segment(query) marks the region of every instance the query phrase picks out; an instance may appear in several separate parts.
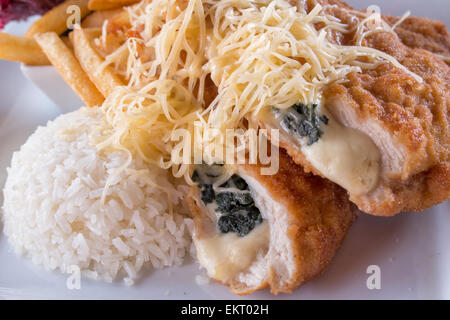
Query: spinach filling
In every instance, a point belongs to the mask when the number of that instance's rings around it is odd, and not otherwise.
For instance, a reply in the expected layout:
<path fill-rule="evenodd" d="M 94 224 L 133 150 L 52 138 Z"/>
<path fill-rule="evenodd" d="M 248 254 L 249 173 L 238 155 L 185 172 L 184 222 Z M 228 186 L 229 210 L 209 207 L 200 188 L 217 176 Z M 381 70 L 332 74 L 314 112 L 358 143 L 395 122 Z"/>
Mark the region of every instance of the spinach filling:
<path fill-rule="evenodd" d="M 235 174 L 219 187 L 224 188 L 237 188 L 241 192 L 233 192 L 227 191 L 215 192 L 212 184 L 201 180 L 197 171 L 194 171 L 192 179 L 197 182 L 201 192 L 201 196 L 202 200 L 205 205 L 212 203 L 216 200 L 216 211 L 221 214 L 218 220 L 217 225 L 218 229 L 223 233 L 234 232 L 240 237 L 244 237 L 254 229 L 256 225 L 262 222 L 262 216 L 259 210 L 255 205 L 254 201 L 249 191 L 248 184 L 239 176 Z M 206 173 L 207 177 L 213 178 L 210 174 Z"/>
<path fill-rule="evenodd" d="M 221 174 L 221 168 L 223 165 L 216 164 L 212 166 L 202 165 L 201 164 L 203 175 L 199 175 L 199 173 L 196 169 L 193 174 L 192 179 L 194 182 L 198 182 L 198 186 L 201 192 L 201 198 L 205 205 L 214 202 L 215 198 L 215 193 L 212 184 L 213 181 L 218 178 Z"/>
<path fill-rule="evenodd" d="M 283 114 L 279 109 L 273 108 L 273 112 L 277 117 L 282 116 L 281 125 L 286 131 L 291 132 L 301 137 L 308 137 L 307 145 L 309 146 L 318 141 L 324 133 L 320 128 L 320 121 L 326 125 L 328 124 L 328 118 L 324 115 L 319 115 L 317 111 L 318 104 L 313 104 L 309 106 L 301 103 L 297 103 L 288 109 Z"/>

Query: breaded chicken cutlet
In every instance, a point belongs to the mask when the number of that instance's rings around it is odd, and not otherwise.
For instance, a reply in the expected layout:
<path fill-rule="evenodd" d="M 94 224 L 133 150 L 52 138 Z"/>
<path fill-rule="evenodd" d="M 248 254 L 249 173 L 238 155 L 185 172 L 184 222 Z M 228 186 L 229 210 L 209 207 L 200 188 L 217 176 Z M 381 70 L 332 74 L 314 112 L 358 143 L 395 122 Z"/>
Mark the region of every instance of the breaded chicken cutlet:
<path fill-rule="evenodd" d="M 294 106 L 286 111 L 274 113 L 271 119 L 262 118 L 259 123 L 264 127 L 281 127 L 280 123 L 284 123 L 280 136 L 280 144 L 296 162 L 303 165 L 307 170 L 336 182 L 347 190 L 351 200 L 363 211 L 374 215 L 391 216 L 403 211 L 421 211 L 446 200 L 450 197 L 449 127 L 450 81 L 450 67 L 434 52 L 445 55 L 448 51 L 449 37 L 444 25 L 435 22 L 427 27 L 420 27 L 415 24 L 428 21 L 420 18 L 410 18 L 395 28 L 399 33 L 380 31 L 369 34 L 362 40 L 362 45 L 379 50 L 395 58 L 398 62 L 421 78 L 422 83 L 410 73 L 387 62 L 380 63 L 375 69 L 366 69 L 361 73 L 351 73 L 342 81 L 332 84 L 324 90 L 317 121 L 325 131 L 320 140 L 308 141 L 308 147 L 301 143 L 295 133 L 298 117 L 309 118 L 316 112 L 314 103 L 312 111 L 303 105 Z M 355 30 L 361 19 L 349 5 L 335 0 L 310 1 L 305 4 L 310 11 L 318 2 L 330 13 Z M 355 34 L 334 32 L 333 38 L 336 43 L 345 46 L 356 45 Z M 387 18 L 387 22 L 393 22 L 392 18 Z M 413 38 L 418 41 L 415 46 Z"/>
<path fill-rule="evenodd" d="M 443 22 L 420 17 L 408 17 L 395 28 L 395 32 L 405 46 L 414 49 L 424 49 L 439 55 L 450 58 L 450 36 L 447 30 L 446 26 Z M 392 26 L 399 21 L 399 18 L 386 15 L 382 17 Z M 450 59 L 445 62 L 450 63 Z"/>
<path fill-rule="evenodd" d="M 357 208 L 349 201 L 345 190 L 332 182 L 304 171 L 300 165 L 295 164 L 285 151 L 280 150 L 279 163 L 279 171 L 274 175 L 260 175 L 260 165 L 239 165 L 233 168 L 234 174 L 218 181 L 230 167 L 200 165 L 196 168 L 193 179 L 199 182 L 198 188 L 193 186 L 187 199 L 193 216 L 195 225 L 193 238 L 200 264 L 207 270 L 209 276 L 229 287 L 231 291 L 237 294 L 248 294 L 256 290 L 269 287 L 272 293 L 290 292 L 309 280 L 321 274 L 328 265 L 342 242 L 349 228 L 357 215 Z"/>

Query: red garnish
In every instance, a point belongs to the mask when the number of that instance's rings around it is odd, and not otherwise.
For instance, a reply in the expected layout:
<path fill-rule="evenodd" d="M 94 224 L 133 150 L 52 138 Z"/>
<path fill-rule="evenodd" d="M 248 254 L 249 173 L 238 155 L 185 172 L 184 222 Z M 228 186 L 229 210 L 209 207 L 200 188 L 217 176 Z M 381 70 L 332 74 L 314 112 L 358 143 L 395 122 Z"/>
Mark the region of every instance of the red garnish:
<path fill-rule="evenodd" d="M 33 15 L 39 15 L 45 13 L 55 6 L 64 0 L 0 0 L 0 29 L 4 27 L 5 25 L 11 21 L 18 21 L 23 20 Z"/>

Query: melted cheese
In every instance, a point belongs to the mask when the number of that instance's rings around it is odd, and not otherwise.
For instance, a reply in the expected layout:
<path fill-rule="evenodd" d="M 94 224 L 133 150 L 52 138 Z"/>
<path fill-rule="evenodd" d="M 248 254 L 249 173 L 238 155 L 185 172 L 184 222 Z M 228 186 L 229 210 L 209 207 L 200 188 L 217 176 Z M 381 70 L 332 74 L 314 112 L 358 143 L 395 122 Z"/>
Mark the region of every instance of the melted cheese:
<path fill-rule="evenodd" d="M 322 137 L 316 142 L 309 146 L 307 144 L 307 139 L 299 137 L 295 133 L 289 132 L 280 124 L 282 117 L 291 111 L 287 110 L 280 111 L 282 116 L 274 117 L 272 112 L 262 112 L 260 118 L 271 127 L 280 129 L 283 132 L 280 134 L 281 138 L 288 142 L 300 151 L 311 165 L 325 177 L 341 186 L 353 194 L 357 195 L 366 193 L 373 189 L 378 182 L 380 167 L 380 154 L 379 150 L 372 140 L 365 134 L 357 130 L 342 125 L 322 106 L 320 112 L 326 115 L 329 120 L 327 125 L 321 123 L 320 129 L 323 131 Z"/>
<path fill-rule="evenodd" d="M 367 193 L 374 188 L 378 180 L 380 164 L 380 157 L 379 150 L 371 139 L 363 133 L 357 130 L 345 127 L 327 115 L 330 120 L 327 126 L 323 126 L 324 133 L 320 140 L 310 146 L 302 146 L 301 149 L 307 160 L 320 172 L 327 178 L 341 186 L 351 193 L 357 195 Z"/>
<path fill-rule="evenodd" d="M 209 276 L 218 280 L 226 282 L 235 279 L 240 274 L 248 270 L 250 266 L 260 258 L 264 258 L 269 248 L 270 234 L 269 225 L 266 219 L 259 224 L 244 237 L 240 237 L 235 232 L 221 233 L 217 227 L 217 222 L 222 214 L 217 210 L 217 203 L 215 199 L 213 202 L 206 205 L 202 204 L 203 211 L 208 218 L 211 224 L 211 228 L 207 236 L 199 237 L 194 237 L 197 252 L 197 256 L 201 265 L 207 270 Z M 261 213 L 267 209 L 264 199 L 263 192 L 257 192 L 254 188 L 249 185 L 249 190 L 243 190 L 237 189 L 232 181 L 228 180 L 233 173 L 232 167 L 226 166 L 217 166 L 197 165 L 196 171 L 201 182 L 213 184 L 213 188 L 217 192 L 250 193 Z M 259 189 L 259 184 L 255 182 L 253 178 L 240 176 Z M 227 179 L 230 187 L 220 187 Z"/>
<path fill-rule="evenodd" d="M 259 256 L 263 256 L 267 251 L 269 247 L 269 239 L 270 235 L 268 222 L 265 221 L 256 227 L 245 237 L 240 237 L 234 233 L 221 234 L 217 232 L 214 236 L 195 240 L 196 244 L 197 256 L 201 265 L 208 271 L 208 275 L 213 278 L 224 282 L 232 280 L 239 274 L 246 270 L 256 261 Z"/>

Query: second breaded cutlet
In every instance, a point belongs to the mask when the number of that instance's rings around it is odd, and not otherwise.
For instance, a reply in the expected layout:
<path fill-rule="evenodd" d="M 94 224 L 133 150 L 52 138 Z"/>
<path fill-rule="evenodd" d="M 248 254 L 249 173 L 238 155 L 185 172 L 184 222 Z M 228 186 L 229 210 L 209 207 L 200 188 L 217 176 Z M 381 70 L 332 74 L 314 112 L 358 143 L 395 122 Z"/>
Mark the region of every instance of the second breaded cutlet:
<path fill-rule="evenodd" d="M 390 55 L 406 68 L 423 79 L 421 84 L 412 75 L 388 62 L 383 62 L 373 69 L 366 70 L 362 73 L 351 72 L 342 82 L 332 84 L 324 90 L 322 103 L 325 109 L 332 115 L 334 119 L 346 128 L 361 133 L 367 137 L 361 144 L 373 144 L 372 149 L 379 153 L 377 181 L 371 189 L 360 193 L 349 190 L 350 198 L 363 211 L 375 215 L 390 216 L 406 210 L 421 211 L 450 198 L 450 167 L 449 156 L 450 130 L 449 126 L 450 84 L 450 68 L 441 58 L 425 48 L 444 54 L 448 50 L 449 36 L 442 24 L 435 23 L 431 26 L 419 28 L 413 24 L 426 21 L 422 19 L 408 18 L 402 30 L 402 24 L 398 25 L 399 34 L 381 31 L 373 33 L 364 38 L 362 45 L 379 50 Z M 305 3 L 309 10 L 319 3 L 330 13 L 355 30 L 360 20 L 351 7 L 344 3 L 336 0 L 312 0 Z M 304 152 L 288 138 L 281 136 L 280 145 L 285 148 L 295 161 L 314 173 L 329 178 L 326 174 L 306 159 Z M 333 36 L 336 43 L 343 45 L 355 45 L 355 34 L 335 32 Z M 416 34 L 418 39 L 428 39 L 419 42 L 414 47 L 410 40 L 412 32 Z M 345 153 L 335 156 L 346 157 Z"/>
<path fill-rule="evenodd" d="M 349 201 L 345 190 L 332 182 L 304 171 L 300 165 L 295 164 L 282 148 L 279 155 L 279 171 L 273 175 L 260 175 L 261 165 L 237 165 L 235 172 L 247 182 L 255 202 L 262 214 L 263 222 L 249 233 L 242 237 L 228 233 L 221 233 L 218 229 L 218 221 L 208 204 L 204 203 L 199 188 L 193 186 L 187 198 L 190 209 L 193 214 L 195 227 L 193 237 L 199 261 L 211 277 L 228 286 L 234 294 L 248 294 L 256 290 L 269 287 L 272 293 L 288 293 L 321 274 L 329 264 L 343 241 L 358 212 L 356 206 Z"/>

